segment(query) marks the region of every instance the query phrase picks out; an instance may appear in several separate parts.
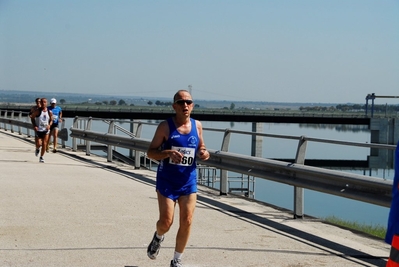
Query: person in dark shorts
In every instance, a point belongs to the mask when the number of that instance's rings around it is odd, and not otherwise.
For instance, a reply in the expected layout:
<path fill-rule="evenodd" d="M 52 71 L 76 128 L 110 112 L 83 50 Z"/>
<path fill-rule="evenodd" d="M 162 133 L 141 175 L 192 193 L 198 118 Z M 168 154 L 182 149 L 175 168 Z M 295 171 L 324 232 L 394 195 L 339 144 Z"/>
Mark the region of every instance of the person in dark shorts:
<path fill-rule="evenodd" d="M 159 218 L 156 224 L 156 230 L 150 243 L 147 249 L 147 254 L 150 259 L 156 259 L 160 249 L 164 236 L 172 226 L 176 202 L 179 206 L 179 227 L 176 239 L 175 250 L 173 259 L 170 264 L 171 267 L 182 267 L 181 258 L 189 238 L 193 216 L 197 198 L 197 184 L 196 157 L 205 160 L 209 159 L 210 155 L 205 146 L 202 133 L 202 126 L 201 122 L 190 117 L 194 104 L 191 96 L 189 92 L 185 90 L 179 90 L 174 96 L 173 108 L 175 111 L 175 116 L 161 122 L 158 126 L 148 150 L 147 154 L 149 158 L 160 161 L 157 172 L 156 187 L 159 209 Z"/>
<path fill-rule="evenodd" d="M 50 136 L 49 141 L 46 148 L 46 151 L 49 152 L 49 148 L 51 136 L 53 137 L 53 153 L 57 153 L 57 146 L 59 127 L 59 123 L 62 122 L 62 110 L 60 106 L 56 105 L 57 102 L 55 98 L 50 99 L 50 104 L 51 104 L 48 108 L 52 113 L 53 119 L 53 123 L 50 129 Z"/>
<path fill-rule="evenodd" d="M 40 155 L 39 162 L 45 163 L 43 156 L 46 150 L 47 145 L 49 138 L 50 128 L 53 122 L 52 112 L 47 109 L 47 99 L 42 97 L 41 102 L 41 107 L 32 113 L 31 118 L 33 127 L 36 133 L 37 133 L 38 141 L 36 145 L 35 155 L 38 156 L 40 151 Z M 41 146 L 41 151 L 39 149 Z"/>

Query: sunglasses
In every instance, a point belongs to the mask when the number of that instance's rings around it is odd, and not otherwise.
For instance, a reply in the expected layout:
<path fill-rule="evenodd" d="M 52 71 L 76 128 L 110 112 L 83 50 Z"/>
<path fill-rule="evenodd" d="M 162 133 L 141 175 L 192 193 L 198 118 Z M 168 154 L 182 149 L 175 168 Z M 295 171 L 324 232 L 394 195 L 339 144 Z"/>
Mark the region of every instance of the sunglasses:
<path fill-rule="evenodd" d="M 173 103 L 180 105 L 184 105 L 185 104 L 190 105 L 194 102 L 192 100 L 188 100 L 181 99 L 177 100 Z"/>

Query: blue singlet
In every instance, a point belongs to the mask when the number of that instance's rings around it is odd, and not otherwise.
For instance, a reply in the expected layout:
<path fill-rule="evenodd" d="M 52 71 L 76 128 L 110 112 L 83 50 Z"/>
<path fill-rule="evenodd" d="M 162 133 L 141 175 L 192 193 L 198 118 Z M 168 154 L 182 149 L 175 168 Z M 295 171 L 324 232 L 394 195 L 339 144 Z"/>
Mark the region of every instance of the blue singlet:
<path fill-rule="evenodd" d="M 175 201 L 181 196 L 197 192 L 196 154 L 199 143 L 199 138 L 196 126 L 195 120 L 190 118 L 191 124 L 191 131 L 187 134 L 182 134 L 178 132 L 172 118 L 167 119 L 169 130 L 169 137 L 163 144 L 161 149 L 175 149 L 180 151 L 184 155 L 181 163 L 177 164 L 170 161 L 170 158 L 162 159 L 158 168 L 157 173 L 156 188 L 162 195 Z"/>

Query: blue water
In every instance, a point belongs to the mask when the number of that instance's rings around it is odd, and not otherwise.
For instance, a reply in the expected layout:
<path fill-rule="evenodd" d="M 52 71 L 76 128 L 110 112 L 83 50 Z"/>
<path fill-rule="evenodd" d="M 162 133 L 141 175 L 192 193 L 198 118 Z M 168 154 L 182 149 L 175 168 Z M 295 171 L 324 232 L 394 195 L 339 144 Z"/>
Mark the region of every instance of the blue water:
<path fill-rule="evenodd" d="M 305 189 L 305 214 L 316 217 L 322 218 L 333 216 L 346 220 L 373 225 L 386 225 L 389 209 L 374 205 Z M 364 143 L 370 142 L 370 132 L 366 129 L 354 129 L 345 131 L 339 126 L 319 127 L 294 124 L 264 123 L 263 128 L 264 133 L 298 136 L 304 135 L 309 137 L 331 139 Z M 310 142 L 307 148 L 306 159 L 335 159 L 358 160 L 367 160 L 370 149 L 339 145 Z M 255 181 L 255 198 L 268 203 L 291 210 L 293 209 L 293 188 L 294 187 L 258 178 Z M 295 158 L 298 141 L 292 140 L 263 137 L 263 143 L 262 156 L 266 158 Z M 232 134 L 229 151 L 247 155 L 251 155 L 251 135 Z M 209 122 L 201 121 L 204 128 L 232 129 L 237 130 L 251 131 L 252 123 Z M 208 148 L 220 150 L 223 138 L 223 133 L 211 131 L 204 131 L 203 136 Z M 393 169 L 378 169 L 374 170 L 343 170 L 351 173 L 364 174 L 385 179 L 392 180 L 394 175 Z M 151 140 L 157 126 L 144 125 L 141 137 Z M 109 129 L 107 124 L 98 121 L 93 124 L 93 130 L 105 132 Z M 68 119 L 66 123 L 68 129 L 72 124 L 72 120 Z M 127 150 L 118 148 L 119 152 L 127 154 Z M 121 124 L 125 129 L 129 129 L 129 124 Z"/>
<path fill-rule="evenodd" d="M 321 218 L 333 216 L 346 220 L 373 225 L 380 225 L 385 226 L 387 221 L 389 210 L 388 208 L 335 196 L 305 189 L 304 195 L 305 203 L 305 214 Z M 363 143 L 370 143 L 370 133 L 366 128 L 361 131 L 343 131 L 339 126 L 332 126 L 329 128 L 322 128 L 306 127 L 302 125 L 292 124 L 264 123 L 263 128 L 264 133 L 298 136 L 304 135 L 309 137 L 351 141 Z M 306 158 L 311 159 L 335 159 L 358 160 L 366 160 L 370 150 L 367 148 L 362 148 L 339 145 L 310 142 L 307 149 Z M 291 210 L 293 209 L 293 194 L 294 190 L 292 186 L 278 183 L 258 178 L 255 183 L 255 198 L 262 201 Z M 294 140 L 287 140 L 271 138 L 263 138 L 263 157 L 268 158 L 295 158 L 298 141 Z M 251 137 L 249 136 L 236 135 L 231 138 L 231 152 L 250 155 Z M 393 169 L 383 170 L 378 169 L 370 171 L 372 176 L 392 180 L 394 175 Z M 228 128 L 230 124 L 225 122 L 223 126 L 218 122 L 203 122 L 204 127 Z M 235 123 L 233 129 L 251 131 L 252 125 L 249 123 Z M 205 133 L 203 134 L 208 147 L 214 147 L 209 145 L 210 141 L 213 146 L 214 137 Z M 365 171 L 359 170 L 342 170 L 363 175 Z M 220 149 L 221 136 L 216 142 Z M 369 169 L 365 172 L 369 175 Z"/>

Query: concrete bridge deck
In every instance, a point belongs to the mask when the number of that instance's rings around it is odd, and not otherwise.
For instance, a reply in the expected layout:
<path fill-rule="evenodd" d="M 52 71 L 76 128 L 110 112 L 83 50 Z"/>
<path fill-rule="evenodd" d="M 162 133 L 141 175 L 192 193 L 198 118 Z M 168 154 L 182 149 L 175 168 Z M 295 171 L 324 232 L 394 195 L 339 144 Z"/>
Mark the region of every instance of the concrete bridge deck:
<path fill-rule="evenodd" d="M 108 163 L 104 158 L 64 149 L 55 154 L 45 154 L 46 163 L 40 163 L 34 153 L 33 139 L 0 129 L 0 266 L 83 267 L 93 266 L 122 267 L 168 266 L 174 252 L 174 239 L 178 226 L 178 219 L 167 234 L 159 256 L 155 261 L 147 259 L 146 248 L 154 231 L 158 214 L 156 195 L 154 189 L 155 177 L 153 172 L 145 170 L 136 170 L 132 167 L 118 163 Z M 201 186 L 191 236 L 183 258 L 184 267 L 245 266 L 280 266 L 284 267 L 307 266 L 385 266 L 390 247 L 382 241 L 327 224 L 312 218 L 294 220 L 289 212 L 281 210 L 237 197 L 222 196 Z"/>

